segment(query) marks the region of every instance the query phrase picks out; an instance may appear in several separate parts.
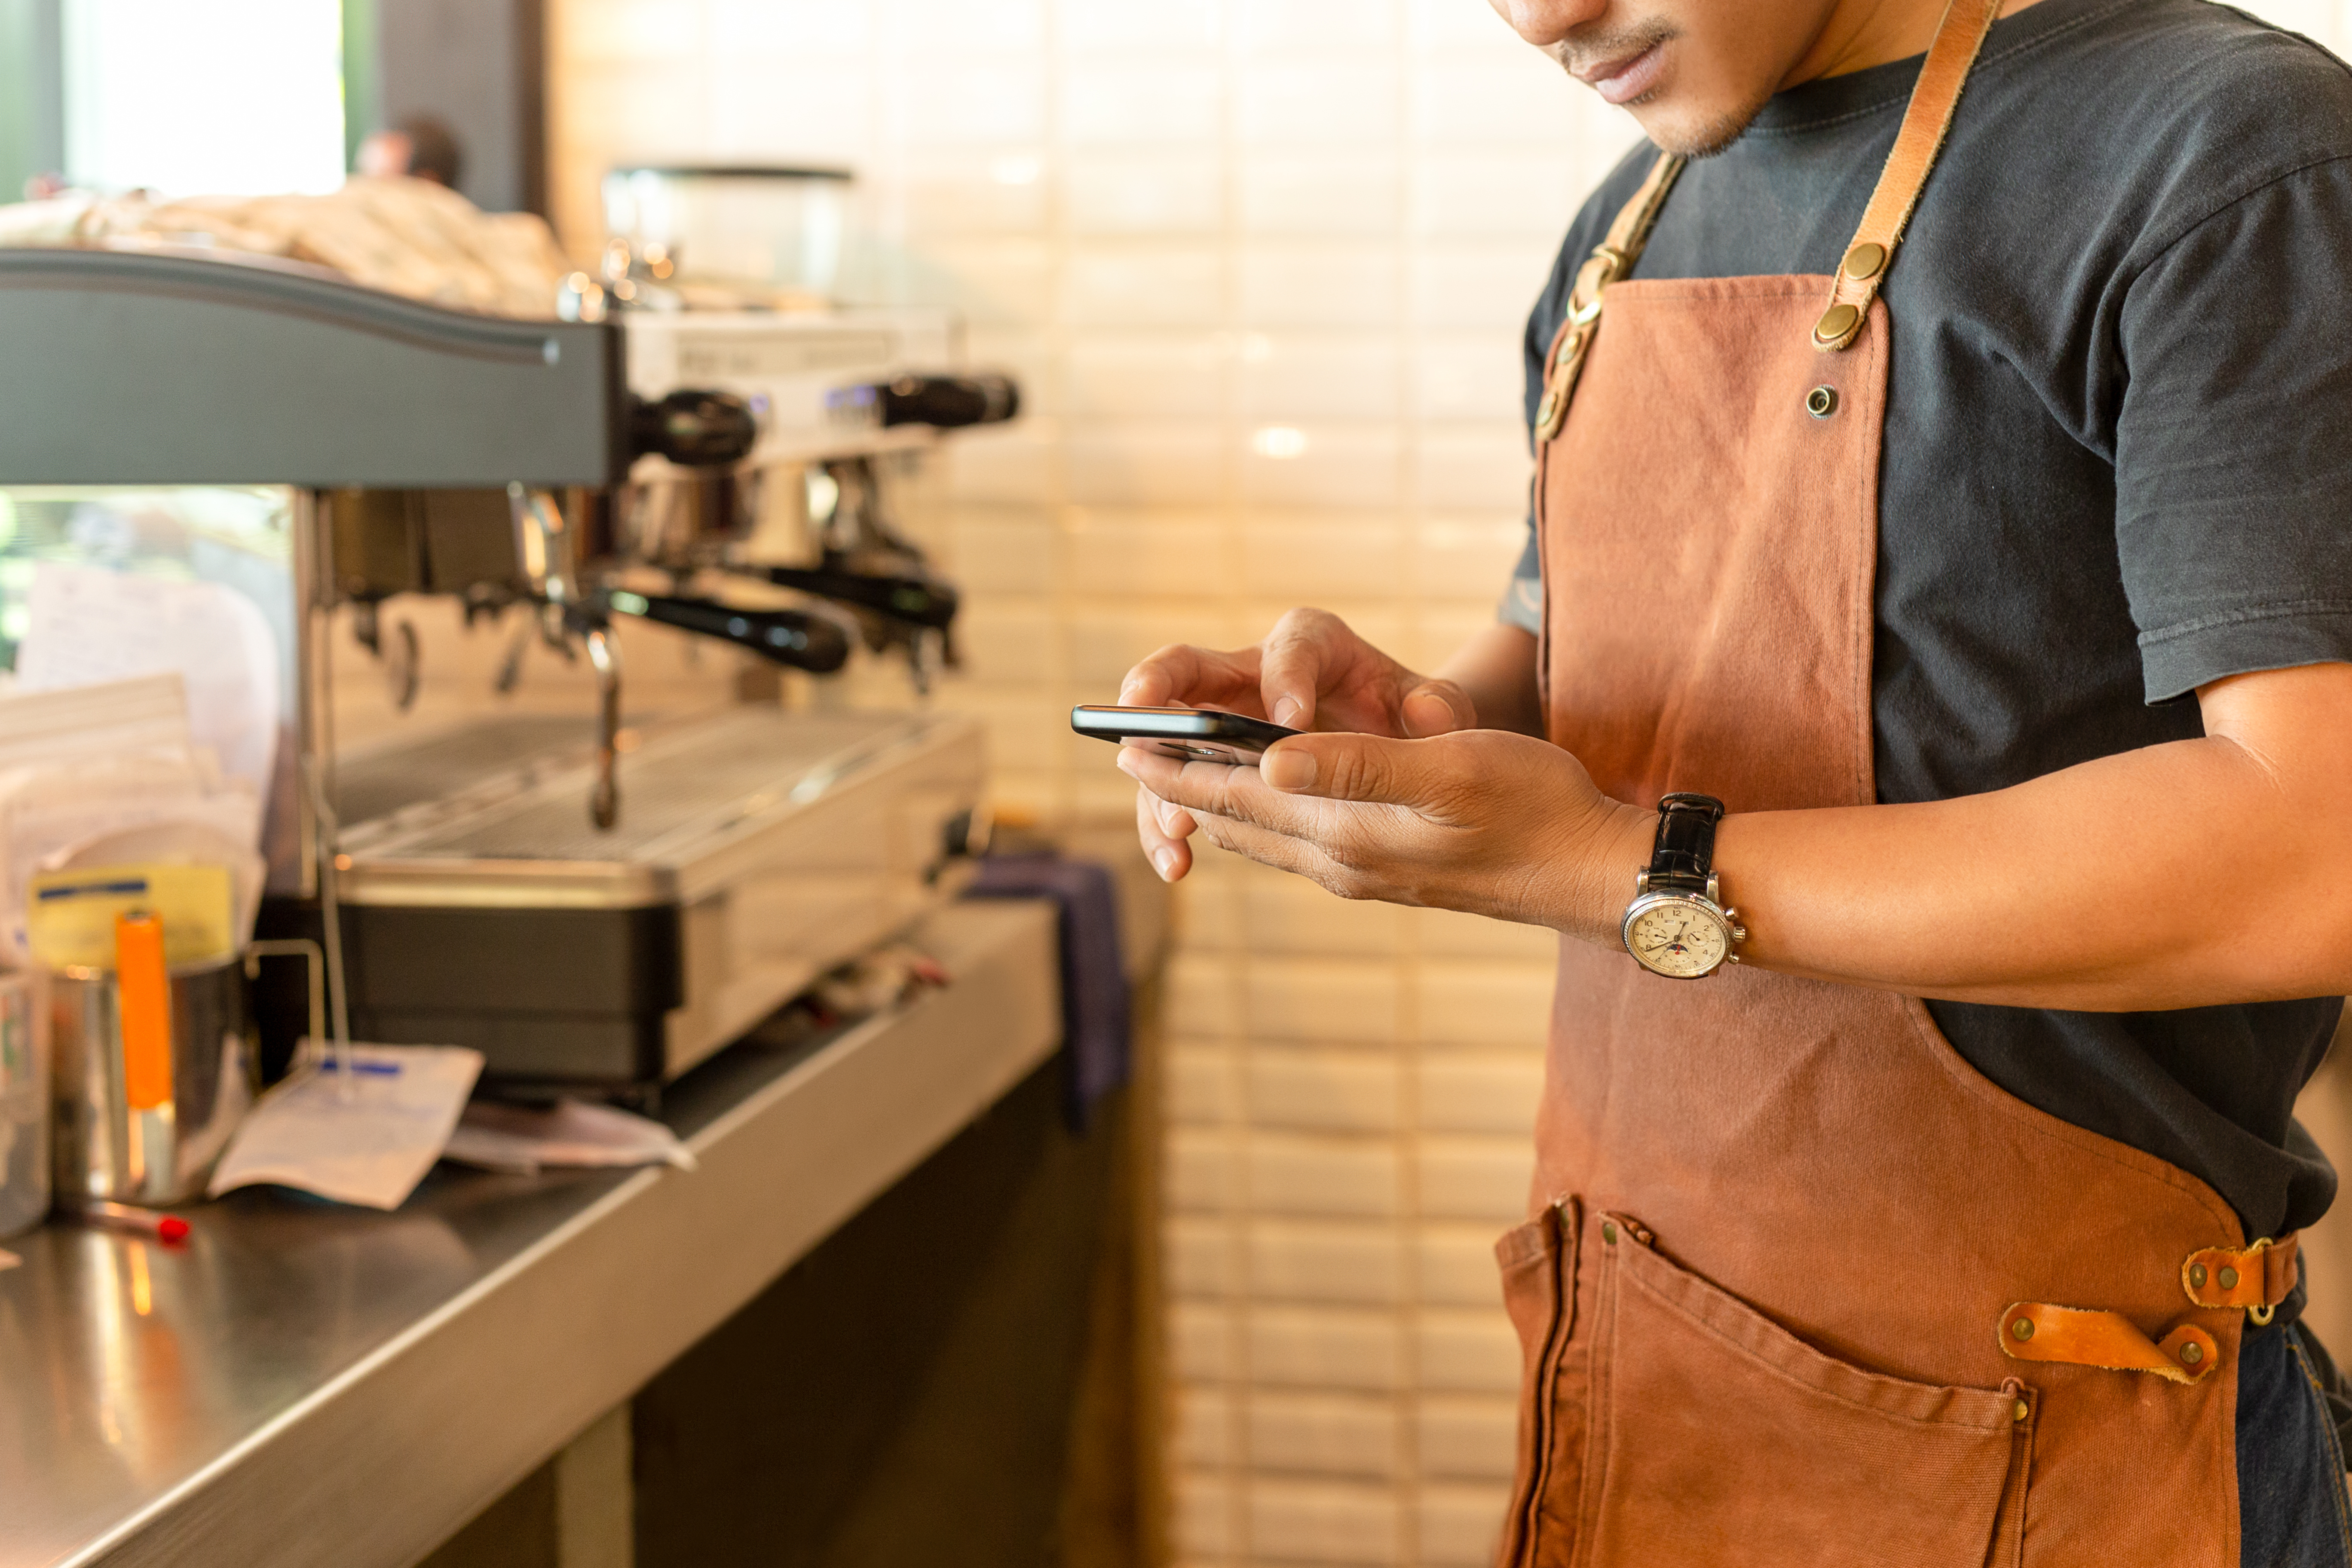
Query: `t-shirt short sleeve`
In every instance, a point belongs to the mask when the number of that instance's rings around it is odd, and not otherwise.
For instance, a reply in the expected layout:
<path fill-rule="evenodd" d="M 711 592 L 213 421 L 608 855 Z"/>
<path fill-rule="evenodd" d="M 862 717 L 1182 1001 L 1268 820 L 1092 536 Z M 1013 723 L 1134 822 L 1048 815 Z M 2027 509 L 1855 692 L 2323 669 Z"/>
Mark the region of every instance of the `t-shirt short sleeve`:
<path fill-rule="evenodd" d="M 2116 321 L 2123 387 L 2116 418 L 2116 544 L 2124 584 L 2137 628 L 2147 700 L 2164 701 L 2231 674 L 2352 658 L 2352 163 L 2332 159 L 2266 182 L 2191 226 L 2128 282 Z"/>

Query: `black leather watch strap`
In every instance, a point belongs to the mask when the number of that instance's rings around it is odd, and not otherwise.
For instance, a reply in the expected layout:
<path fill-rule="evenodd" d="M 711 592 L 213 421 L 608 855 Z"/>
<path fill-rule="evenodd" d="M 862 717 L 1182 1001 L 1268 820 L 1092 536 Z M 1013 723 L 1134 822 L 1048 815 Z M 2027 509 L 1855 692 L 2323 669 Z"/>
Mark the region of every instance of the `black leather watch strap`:
<path fill-rule="evenodd" d="M 1660 817 L 1648 879 L 1649 889 L 1705 892 L 1711 873 L 1717 827 L 1725 812 L 1724 803 L 1714 797 L 1694 794 L 1673 794 L 1663 797 L 1659 804 Z"/>

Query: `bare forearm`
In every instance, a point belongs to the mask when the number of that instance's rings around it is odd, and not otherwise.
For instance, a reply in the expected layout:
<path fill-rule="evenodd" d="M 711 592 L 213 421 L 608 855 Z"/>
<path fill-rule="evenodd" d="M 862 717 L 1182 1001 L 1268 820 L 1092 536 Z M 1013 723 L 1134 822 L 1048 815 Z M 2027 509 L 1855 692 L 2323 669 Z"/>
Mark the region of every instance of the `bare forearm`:
<path fill-rule="evenodd" d="M 1498 621 L 1477 631 L 1434 674 L 1461 687 L 1475 704 L 1479 727 L 1538 736 L 1544 732 L 1537 679 L 1537 639 L 1522 629 Z"/>
<path fill-rule="evenodd" d="M 1732 816 L 1722 824 L 1716 863 L 1750 934 L 1744 957 L 1761 967 L 1939 998 L 2095 1011 L 2168 1009 L 2240 1001 L 2340 994 L 2352 986 L 2352 832 L 2343 795 L 2347 745 L 2332 724 L 2297 734 L 2216 735 L 2101 759 L 2001 792 L 1936 803 Z M 2332 678 L 2291 671 L 2308 687 Z"/>

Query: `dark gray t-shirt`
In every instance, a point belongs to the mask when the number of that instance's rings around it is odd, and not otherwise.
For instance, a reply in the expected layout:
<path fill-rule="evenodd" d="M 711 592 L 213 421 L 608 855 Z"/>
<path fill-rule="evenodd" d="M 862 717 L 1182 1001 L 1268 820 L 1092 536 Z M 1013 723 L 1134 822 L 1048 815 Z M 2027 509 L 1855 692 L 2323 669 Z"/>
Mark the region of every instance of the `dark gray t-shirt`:
<path fill-rule="evenodd" d="M 1928 801 L 1996 790 L 2096 757 L 2201 734 L 2194 688 L 2233 673 L 2352 658 L 2352 72 L 2314 44 L 2203 0 L 2044 0 L 1995 26 L 1883 291 L 1894 323 L 1880 507 L 1874 709 L 1879 798 Z M 2088 1014 L 1933 1002 L 1932 1014 L 1962 1056 L 2032 1105 L 2176 1163 L 2214 1185 L 2258 1237 L 2308 1225 L 2329 1205 L 2336 1177 L 2290 1111 L 2336 1026 L 2340 997 L 2142 1014 Z M 1731 150 L 1685 169 L 1636 271 L 1648 279 L 1832 272 L 1850 240 L 1902 119 L 1917 59 L 1805 85 L 1775 98 Z M 1646 144 L 1631 154 L 1580 212 L 1528 327 L 1529 417 L 1572 276 L 1656 155 Z M 1533 544 L 1502 613 L 1533 628 Z M 2099 889 L 2051 889 L 2095 909 Z"/>

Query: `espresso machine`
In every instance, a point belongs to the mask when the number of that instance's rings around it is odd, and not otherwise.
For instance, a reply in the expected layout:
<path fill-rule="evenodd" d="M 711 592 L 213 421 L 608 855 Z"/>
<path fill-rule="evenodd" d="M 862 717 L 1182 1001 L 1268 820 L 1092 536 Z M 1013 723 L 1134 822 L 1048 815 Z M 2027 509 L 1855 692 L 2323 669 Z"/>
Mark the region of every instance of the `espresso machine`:
<path fill-rule="evenodd" d="M 389 296 L 294 263 L 161 251 L 0 250 L 0 324 L 15 385 L 0 425 L 0 486 L 284 486 L 292 515 L 296 781 L 285 790 L 292 866 L 264 909 L 264 935 L 325 938 L 336 1000 L 356 1038 L 470 1046 L 486 1054 L 485 1082 L 512 1093 L 597 1092 L 644 1098 L 957 888 L 983 840 L 984 752 L 977 724 L 937 712 L 870 713 L 753 700 L 644 722 L 627 710 L 620 649 L 629 623 L 662 624 L 803 681 L 840 671 L 856 646 L 903 663 L 917 691 L 953 661 L 957 597 L 891 516 L 886 471 L 958 426 L 1012 416 L 1018 398 L 1008 382 L 959 374 L 956 323 L 942 312 L 609 312 L 578 304 L 565 321 L 489 319 Z M 339 750 L 331 670 L 337 655 L 383 661 L 394 689 L 414 692 L 421 648 L 397 605 L 430 595 L 509 629 L 507 672 L 533 646 L 582 660 L 596 678 L 593 712 L 506 714 Z"/>

